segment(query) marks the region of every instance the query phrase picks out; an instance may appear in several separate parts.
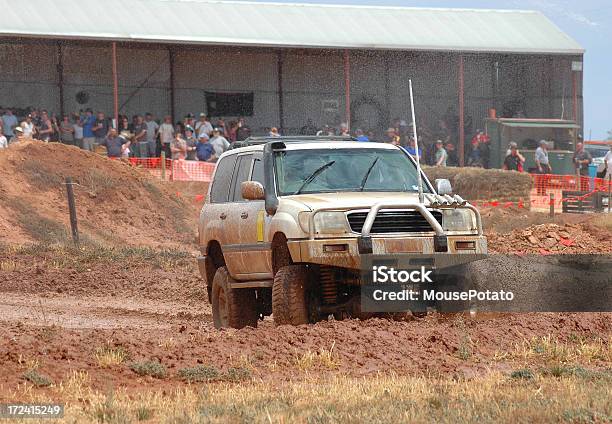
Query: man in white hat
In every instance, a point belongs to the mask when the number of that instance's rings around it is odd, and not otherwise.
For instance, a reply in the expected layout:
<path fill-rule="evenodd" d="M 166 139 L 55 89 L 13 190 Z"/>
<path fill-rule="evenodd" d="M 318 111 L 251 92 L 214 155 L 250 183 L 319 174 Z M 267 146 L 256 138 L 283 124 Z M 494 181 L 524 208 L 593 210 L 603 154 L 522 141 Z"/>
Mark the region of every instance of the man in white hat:
<path fill-rule="evenodd" d="M 14 133 L 15 135 L 9 140 L 9 144 L 11 144 L 19 142 L 25 140 L 26 138 L 24 134 L 24 130 L 21 126 L 17 126 L 16 128 L 15 126 Z"/>

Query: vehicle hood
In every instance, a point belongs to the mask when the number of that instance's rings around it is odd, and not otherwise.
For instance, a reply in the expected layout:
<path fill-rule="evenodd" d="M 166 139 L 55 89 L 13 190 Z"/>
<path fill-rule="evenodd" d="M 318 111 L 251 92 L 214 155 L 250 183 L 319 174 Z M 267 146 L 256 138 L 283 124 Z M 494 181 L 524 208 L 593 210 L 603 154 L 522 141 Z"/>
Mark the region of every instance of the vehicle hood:
<path fill-rule="evenodd" d="M 347 192 L 345 193 L 329 193 L 307 194 L 285 196 L 282 198 L 303 204 L 309 209 L 313 210 L 332 207 L 342 209 L 370 208 L 374 204 L 382 202 L 393 204 L 401 204 L 412 205 L 418 203 L 418 193 L 384 192 Z"/>

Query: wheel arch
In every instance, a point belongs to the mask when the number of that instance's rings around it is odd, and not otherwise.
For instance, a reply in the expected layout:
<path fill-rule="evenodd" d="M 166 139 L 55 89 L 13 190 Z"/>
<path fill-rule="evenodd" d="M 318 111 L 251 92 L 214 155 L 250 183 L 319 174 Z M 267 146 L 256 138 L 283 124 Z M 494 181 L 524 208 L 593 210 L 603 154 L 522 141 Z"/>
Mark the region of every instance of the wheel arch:
<path fill-rule="evenodd" d="M 273 274 L 274 276 L 281 267 L 293 264 L 294 262 L 289 249 L 287 242 L 287 238 L 284 233 L 280 232 L 276 232 L 273 236 L 271 244 L 272 256 L 272 266 Z"/>
<path fill-rule="evenodd" d="M 221 246 L 219 242 L 215 240 L 210 240 L 207 246 L 206 253 L 205 267 L 206 277 L 206 281 L 208 297 L 209 301 L 212 301 L 211 297 L 213 281 L 217 269 L 226 265 Z"/>

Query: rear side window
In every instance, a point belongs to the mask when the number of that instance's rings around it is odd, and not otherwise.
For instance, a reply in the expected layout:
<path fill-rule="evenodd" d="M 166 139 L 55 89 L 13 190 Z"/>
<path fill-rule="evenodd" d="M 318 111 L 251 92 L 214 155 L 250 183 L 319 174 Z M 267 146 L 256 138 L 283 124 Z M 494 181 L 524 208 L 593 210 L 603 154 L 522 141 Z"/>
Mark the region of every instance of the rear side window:
<path fill-rule="evenodd" d="M 261 158 L 255 157 L 253 163 L 253 170 L 251 178 L 251 181 L 256 181 L 260 183 L 265 187 L 264 178 L 263 162 Z"/>
<path fill-rule="evenodd" d="M 234 178 L 234 182 L 233 193 L 232 198 L 234 202 L 239 202 L 244 201 L 241 194 L 241 183 L 248 180 L 251 168 L 252 159 L 252 155 L 243 155 L 238 158 L 236 174 Z"/>
<path fill-rule="evenodd" d="M 210 196 L 211 203 L 219 203 L 228 202 L 231 181 L 235 162 L 236 164 L 236 155 L 230 155 L 220 160 L 217 164 L 214 178 L 211 189 Z"/>

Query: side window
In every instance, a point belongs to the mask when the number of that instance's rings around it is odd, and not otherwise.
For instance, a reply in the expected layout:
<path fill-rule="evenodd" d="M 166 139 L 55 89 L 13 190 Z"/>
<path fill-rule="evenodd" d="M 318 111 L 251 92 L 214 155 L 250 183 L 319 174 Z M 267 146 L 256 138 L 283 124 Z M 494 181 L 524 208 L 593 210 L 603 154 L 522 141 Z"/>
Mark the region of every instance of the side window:
<path fill-rule="evenodd" d="M 239 202 L 244 201 L 241 194 L 241 183 L 248 180 L 249 175 L 251 166 L 252 155 L 243 155 L 238 157 L 237 167 L 236 168 L 237 170 L 234 176 L 233 190 L 233 194 L 230 198 L 235 202 Z"/>
<path fill-rule="evenodd" d="M 233 175 L 234 165 L 236 162 L 236 155 L 232 155 L 224 158 L 217 163 L 215 174 L 210 193 L 210 199 L 212 203 L 220 203 L 227 202 L 229 197 L 231 180 Z"/>
<path fill-rule="evenodd" d="M 253 169 L 251 179 L 251 181 L 256 181 L 260 183 L 265 187 L 264 178 L 263 162 L 261 157 L 255 157 L 253 161 Z"/>

